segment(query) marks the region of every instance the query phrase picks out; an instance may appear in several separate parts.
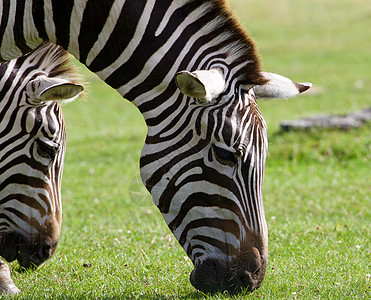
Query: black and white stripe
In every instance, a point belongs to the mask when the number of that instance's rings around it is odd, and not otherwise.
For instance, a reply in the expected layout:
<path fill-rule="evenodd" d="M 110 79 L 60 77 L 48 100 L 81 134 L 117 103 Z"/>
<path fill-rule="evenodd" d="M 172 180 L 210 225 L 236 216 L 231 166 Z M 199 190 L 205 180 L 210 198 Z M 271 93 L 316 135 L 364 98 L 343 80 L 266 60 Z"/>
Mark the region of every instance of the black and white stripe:
<path fill-rule="evenodd" d="M 9 261 L 18 259 L 23 267 L 40 264 L 53 254 L 59 239 L 62 209 L 61 202 L 61 183 L 66 141 L 65 126 L 60 104 L 60 100 L 66 101 L 74 99 L 83 89 L 82 85 L 77 84 L 77 78 L 71 67 L 64 67 L 68 60 L 67 54 L 61 47 L 50 44 L 43 44 L 31 53 L 25 56 L 0 65 L 0 255 Z"/>
<path fill-rule="evenodd" d="M 264 276 L 267 260 L 267 232 L 262 199 L 262 185 L 267 146 L 266 125 L 257 107 L 255 97 L 292 96 L 309 88 L 308 84 L 300 85 L 275 74 L 261 72 L 254 44 L 229 11 L 224 0 L 67 0 L 63 1 L 43 0 L 4 0 L 2 5 L 0 58 L 6 60 L 22 54 L 44 39 L 61 45 L 122 95 L 138 107 L 146 121 L 148 133 L 141 157 L 141 177 L 172 231 L 195 265 L 190 281 L 196 288 L 206 291 L 228 290 L 235 292 L 247 287 L 252 290 L 260 286 Z"/>

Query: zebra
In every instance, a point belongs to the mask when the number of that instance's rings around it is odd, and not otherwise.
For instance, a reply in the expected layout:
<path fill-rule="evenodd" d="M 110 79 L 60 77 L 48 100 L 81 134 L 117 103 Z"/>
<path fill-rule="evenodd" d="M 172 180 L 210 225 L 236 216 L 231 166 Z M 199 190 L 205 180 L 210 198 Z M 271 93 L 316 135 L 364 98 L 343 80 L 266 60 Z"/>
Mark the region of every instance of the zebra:
<path fill-rule="evenodd" d="M 262 71 L 255 43 L 232 14 L 225 0 L 64 0 L 6 0 L 1 2 L 0 59 L 8 60 L 26 53 L 45 40 L 60 45 L 138 108 L 144 119 L 148 129 L 140 160 L 140 173 L 143 182 L 170 229 L 194 265 L 189 281 L 195 288 L 204 292 L 228 291 L 235 294 L 245 289 L 252 291 L 261 286 L 267 266 L 268 248 L 268 235 L 263 204 L 262 187 L 267 148 L 267 127 L 257 105 L 257 98 L 288 98 L 299 94 L 311 88 L 311 83 L 297 83 L 280 75 Z"/>
<path fill-rule="evenodd" d="M 62 217 L 61 194 L 61 182 L 66 143 L 65 125 L 61 109 L 61 103 L 71 101 L 81 94 L 84 88 L 72 67 L 66 67 L 69 57 L 66 51 L 62 48 L 53 44 L 43 43 L 28 55 L 22 57 L 0 65 L 0 255 L 9 262 L 18 259 L 21 266 L 26 268 L 39 265 L 52 256 L 57 246 L 60 234 Z M 0 260 L 0 292 L 13 294 L 19 292 L 10 277 L 9 268 L 5 262 Z"/>

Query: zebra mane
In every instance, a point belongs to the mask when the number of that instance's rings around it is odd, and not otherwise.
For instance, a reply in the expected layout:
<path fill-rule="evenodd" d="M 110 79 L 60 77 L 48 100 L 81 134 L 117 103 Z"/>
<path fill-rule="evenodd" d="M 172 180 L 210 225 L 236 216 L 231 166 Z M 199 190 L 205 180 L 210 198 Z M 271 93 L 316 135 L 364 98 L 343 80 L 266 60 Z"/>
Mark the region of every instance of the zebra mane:
<path fill-rule="evenodd" d="M 241 82 L 254 85 L 265 85 L 268 81 L 261 74 L 261 66 L 259 57 L 256 50 L 256 46 L 254 40 L 250 37 L 248 33 L 242 26 L 231 10 L 226 0 L 206 0 L 202 1 L 198 0 L 189 0 L 189 8 L 194 9 L 203 6 L 205 6 L 207 10 L 207 16 L 208 20 L 215 20 L 212 24 L 218 33 L 226 33 L 230 42 L 230 46 L 229 55 L 233 55 L 235 58 L 235 63 L 246 64 L 242 70 L 240 77 Z"/>

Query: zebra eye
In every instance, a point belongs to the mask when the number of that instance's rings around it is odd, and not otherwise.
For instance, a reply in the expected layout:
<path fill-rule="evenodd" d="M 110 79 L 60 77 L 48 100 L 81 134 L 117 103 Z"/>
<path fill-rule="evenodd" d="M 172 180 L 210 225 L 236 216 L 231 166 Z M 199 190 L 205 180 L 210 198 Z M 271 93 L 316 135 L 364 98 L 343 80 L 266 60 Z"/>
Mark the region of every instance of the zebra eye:
<path fill-rule="evenodd" d="M 237 164 L 237 154 L 223 148 L 213 145 L 213 150 L 216 158 L 218 162 L 224 165 L 227 165 L 232 166 L 236 164 Z"/>
<path fill-rule="evenodd" d="M 36 140 L 37 147 L 37 151 L 39 155 L 45 158 L 54 158 L 58 152 L 60 148 L 60 145 L 56 143 L 46 139 L 42 138 Z"/>

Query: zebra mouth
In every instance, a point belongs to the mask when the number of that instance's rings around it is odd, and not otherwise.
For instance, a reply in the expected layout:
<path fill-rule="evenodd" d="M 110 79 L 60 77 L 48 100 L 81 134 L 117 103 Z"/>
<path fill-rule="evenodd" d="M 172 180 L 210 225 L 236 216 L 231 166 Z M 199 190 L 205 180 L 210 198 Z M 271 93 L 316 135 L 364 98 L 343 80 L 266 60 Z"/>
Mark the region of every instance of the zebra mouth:
<path fill-rule="evenodd" d="M 214 293 L 226 291 L 231 294 L 237 294 L 243 291 L 251 292 L 260 287 L 264 277 L 265 271 L 265 263 L 256 268 L 251 268 L 249 262 L 242 263 L 240 266 L 231 268 L 228 264 L 216 259 L 207 259 L 197 265 L 196 265 L 190 276 L 190 282 L 195 288 L 205 293 Z"/>
<path fill-rule="evenodd" d="M 50 258 L 54 253 L 57 247 L 57 243 L 46 243 L 46 242 L 41 245 L 33 245 L 35 246 L 27 245 L 20 248 L 18 252 L 17 259 L 19 263 L 23 268 L 27 269 L 32 268 L 36 268 Z"/>
<path fill-rule="evenodd" d="M 35 243 L 30 242 L 24 237 L 20 234 L 15 232 L 11 232 L 4 235 L 0 236 L 0 256 L 4 258 L 6 261 L 11 262 L 17 259 L 19 263 L 23 268 L 27 269 L 39 266 L 53 255 L 58 243 L 59 242 L 52 239 L 43 240 Z"/>

